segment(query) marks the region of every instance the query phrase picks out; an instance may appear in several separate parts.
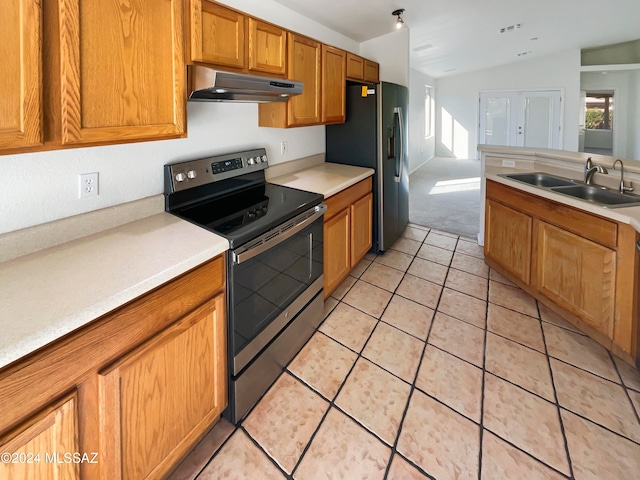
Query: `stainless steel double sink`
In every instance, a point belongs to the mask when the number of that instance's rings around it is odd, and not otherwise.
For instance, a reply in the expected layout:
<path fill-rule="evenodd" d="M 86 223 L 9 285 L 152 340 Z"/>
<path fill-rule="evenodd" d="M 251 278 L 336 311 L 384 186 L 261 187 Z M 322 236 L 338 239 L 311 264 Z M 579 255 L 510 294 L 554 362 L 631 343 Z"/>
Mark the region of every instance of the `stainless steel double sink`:
<path fill-rule="evenodd" d="M 533 172 L 531 173 L 505 174 L 499 174 L 498 176 L 524 183 L 539 188 L 548 190 L 607 208 L 618 208 L 636 206 L 640 206 L 640 196 L 625 193 L 623 194 L 611 189 L 596 185 L 588 185 L 580 181 L 541 172 Z"/>

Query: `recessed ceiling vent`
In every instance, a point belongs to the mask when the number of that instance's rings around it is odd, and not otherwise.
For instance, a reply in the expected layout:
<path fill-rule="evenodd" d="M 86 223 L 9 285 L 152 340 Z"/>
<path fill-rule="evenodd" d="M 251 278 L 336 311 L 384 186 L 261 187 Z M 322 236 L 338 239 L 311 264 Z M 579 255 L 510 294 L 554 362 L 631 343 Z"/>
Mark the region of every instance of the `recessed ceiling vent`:
<path fill-rule="evenodd" d="M 413 49 L 415 52 L 418 52 L 426 50 L 431 48 L 434 46 L 431 44 L 426 44 L 421 46 L 420 46 Z"/>
<path fill-rule="evenodd" d="M 500 31 L 500 33 L 505 33 L 512 32 L 516 30 L 518 30 L 522 28 L 522 24 L 520 23 L 518 24 L 517 24 L 501 28 Z"/>
<path fill-rule="evenodd" d="M 524 52 L 518 53 L 517 56 L 524 56 L 528 55 L 532 53 L 532 51 L 526 51 Z"/>

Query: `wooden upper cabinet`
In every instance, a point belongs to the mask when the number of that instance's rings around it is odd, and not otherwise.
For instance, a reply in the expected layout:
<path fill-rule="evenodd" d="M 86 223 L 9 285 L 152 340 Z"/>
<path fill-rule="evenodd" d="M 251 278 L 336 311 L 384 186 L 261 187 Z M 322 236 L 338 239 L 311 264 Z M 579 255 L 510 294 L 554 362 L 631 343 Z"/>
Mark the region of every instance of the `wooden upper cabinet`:
<path fill-rule="evenodd" d="M 189 41 L 189 53 L 191 61 L 223 66 L 241 70 L 246 68 L 246 52 L 245 45 L 247 16 L 233 10 L 206 0 L 190 0 L 189 18 L 190 28 L 188 37 Z"/>
<path fill-rule="evenodd" d="M 347 52 L 346 57 L 346 75 L 347 79 L 357 81 L 362 81 L 364 78 L 364 59 L 354 54 Z"/>
<path fill-rule="evenodd" d="M 11 433 L 0 438 L 0 452 L 8 452 L 15 455 L 15 462 L 0 461 L 0 479 L 80 479 L 79 464 L 67 461 L 64 454 L 83 453 L 78 443 L 77 424 L 77 401 L 75 393 L 48 406 Z M 88 460 L 92 460 L 93 455 L 89 454 Z"/>
<path fill-rule="evenodd" d="M 364 62 L 364 81 L 367 83 L 375 83 L 379 82 L 379 64 L 375 62 L 365 59 Z"/>
<path fill-rule="evenodd" d="M 321 55 L 321 44 L 316 41 L 294 33 L 288 33 L 289 46 L 288 51 L 288 78 L 304 83 L 303 93 L 292 98 L 287 102 L 289 115 L 289 126 L 295 126 L 317 124 L 321 121 L 320 109 Z"/>
<path fill-rule="evenodd" d="M 157 139 L 184 136 L 186 120 L 186 86 L 183 35 L 183 5 L 181 0 L 138 0 L 134 3 L 111 0 L 84 2 L 80 8 L 80 0 L 58 0 L 60 48 L 61 140 L 62 145 L 102 143 Z"/>
<path fill-rule="evenodd" d="M 248 64 L 249 71 L 254 72 L 271 74 L 284 76 L 286 73 L 287 35 L 284 29 L 272 25 L 253 18 L 249 18 L 248 23 Z"/>
<path fill-rule="evenodd" d="M 346 84 L 345 80 L 346 70 L 346 52 L 342 50 L 323 44 L 322 49 L 322 123 L 344 123 L 346 116 Z"/>
<path fill-rule="evenodd" d="M 287 102 L 269 103 L 259 103 L 259 126 L 282 128 L 313 125 L 321 124 L 321 73 L 322 43 L 294 33 L 287 32 L 287 78 L 303 82 L 304 86 L 302 94 L 290 98 Z"/>
<path fill-rule="evenodd" d="M 0 4 L 0 18 L 2 18 L 3 32 L 0 36 L 0 55 L 3 65 L 0 75 L 0 89 L 2 96 L 0 103 L 0 149 L 7 149 L 38 145 L 43 142 L 42 69 L 42 17 L 41 2 L 37 0 L 3 0 Z"/>

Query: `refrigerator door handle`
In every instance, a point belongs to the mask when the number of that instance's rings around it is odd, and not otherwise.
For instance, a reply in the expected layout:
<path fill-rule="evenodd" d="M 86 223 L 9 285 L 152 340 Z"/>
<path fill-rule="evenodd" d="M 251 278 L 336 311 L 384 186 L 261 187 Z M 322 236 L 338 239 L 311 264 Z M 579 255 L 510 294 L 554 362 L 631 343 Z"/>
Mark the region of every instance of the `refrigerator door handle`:
<path fill-rule="evenodd" d="M 396 183 L 400 183 L 403 174 L 404 154 L 404 147 L 403 116 L 402 107 L 394 107 L 394 113 L 398 119 L 399 133 L 400 155 L 396 159 L 396 167 L 395 172 L 398 172 L 394 179 Z M 399 169 L 397 165 L 399 161 Z"/>

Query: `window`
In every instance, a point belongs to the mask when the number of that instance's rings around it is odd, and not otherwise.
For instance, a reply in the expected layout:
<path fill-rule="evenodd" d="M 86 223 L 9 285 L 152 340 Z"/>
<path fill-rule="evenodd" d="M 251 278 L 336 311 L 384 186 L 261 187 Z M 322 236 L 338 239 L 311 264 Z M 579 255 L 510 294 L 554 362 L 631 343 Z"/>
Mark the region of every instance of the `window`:
<path fill-rule="evenodd" d="M 433 100 L 432 95 L 433 91 L 432 87 L 425 85 L 425 103 L 424 107 L 425 119 L 425 138 L 429 137 L 433 135 L 433 125 L 432 118 L 433 104 L 432 106 Z"/>
<path fill-rule="evenodd" d="M 587 92 L 585 104 L 585 128 L 588 129 L 609 130 L 613 130 L 613 111 L 614 107 L 613 98 L 613 93 L 599 93 Z"/>

